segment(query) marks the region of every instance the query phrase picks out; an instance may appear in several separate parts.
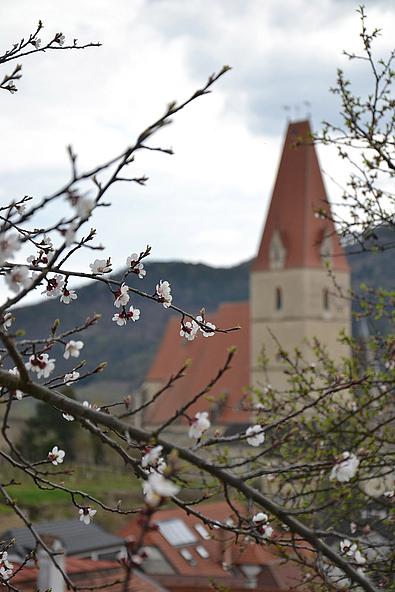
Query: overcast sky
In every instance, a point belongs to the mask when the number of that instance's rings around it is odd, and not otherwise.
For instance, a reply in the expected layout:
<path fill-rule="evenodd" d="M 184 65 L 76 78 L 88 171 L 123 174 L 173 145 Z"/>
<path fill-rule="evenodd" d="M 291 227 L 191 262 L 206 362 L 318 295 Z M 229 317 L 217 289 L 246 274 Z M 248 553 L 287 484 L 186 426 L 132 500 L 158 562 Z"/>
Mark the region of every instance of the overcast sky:
<path fill-rule="evenodd" d="M 316 129 L 324 118 L 336 122 L 338 103 L 327 90 L 335 82 L 337 66 L 350 67 L 341 50 L 358 48 L 359 19 L 355 11 L 358 3 L 343 0 L 43 0 L 0 0 L 0 51 L 33 30 L 39 18 L 44 21 L 43 40 L 61 30 L 68 39 L 103 42 L 103 46 L 79 52 L 54 52 L 28 57 L 23 63 L 23 76 L 16 94 L 1 93 L 0 202 L 27 194 L 38 197 L 54 191 L 67 180 L 69 169 L 64 146 L 71 143 L 80 156 L 81 166 L 91 166 L 116 154 L 132 142 L 138 132 L 162 113 L 170 99 L 183 100 L 225 63 L 234 69 L 216 84 L 213 94 L 201 98 L 174 119 L 174 123 L 153 142 L 174 148 L 174 157 L 151 153 L 137 159 L 135 172 L 151 178 L 146 188 L 124 184 L 111 190 L 112 209 L 102 209 L 96 221 L 100 239 L 119 268 L 128 254 L 152 244 L 153 259 L 200 261 L 215 265 L 232 265 L 255 255 L 276 170 L 287 119 L 284 106 L 289 106 L 288 115 L 295 119 L 310 115 Z M 370 25 L 384 28 L 380 50 L 390 49 L 395 28 L 394 2 L 366 1 Z M 332 153 L 320 150 L 322 168 L 337 178 L 344 174 Z M 353 72 L 360 89 L 370 87 L 362 67 Z M 90 252 L 76 264 L 82 269 L 93 259 Z"/>

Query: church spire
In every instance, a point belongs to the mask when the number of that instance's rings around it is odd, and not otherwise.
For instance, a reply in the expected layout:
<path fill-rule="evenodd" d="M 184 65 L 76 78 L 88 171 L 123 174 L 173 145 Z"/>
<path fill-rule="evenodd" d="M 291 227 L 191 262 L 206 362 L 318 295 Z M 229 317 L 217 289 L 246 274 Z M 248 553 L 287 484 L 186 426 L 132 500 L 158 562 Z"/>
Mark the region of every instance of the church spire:
<path fill-rule="evenodd" d="M 258 253 L 252 267 L 252 271 L 264 271 L 272 269 L 303 268 L 317 268 L 322 267 L 324 259 L 330 258 L 333 269 L 337 270 L 348 271 L 348 264 L 333 223 L 329 220 L 317 217 L 314 213 L 321 209 L 329 214 L 330 209 L 315 148 L 311 140 L 311 129 L 308 121 L 300 121 L 289 124 L 267 218 Z"/>

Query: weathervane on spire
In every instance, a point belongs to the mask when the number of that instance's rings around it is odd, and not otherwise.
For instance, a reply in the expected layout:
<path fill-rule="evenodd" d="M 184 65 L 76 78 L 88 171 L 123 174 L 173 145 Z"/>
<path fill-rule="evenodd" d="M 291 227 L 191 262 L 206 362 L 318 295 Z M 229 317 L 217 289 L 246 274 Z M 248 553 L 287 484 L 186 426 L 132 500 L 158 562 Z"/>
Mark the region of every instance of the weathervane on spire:
<path fill-rule="evenodd" d="M 303 105 L 305 109 L 305 118 L 310 120 L 311 116 L 311 103 L 307 100 L 301 101 L 303 102 L 294 103 L 291 105 L 282 105 L 282 108 L 286 114 L 288 124 L 289 122 L 300 120 L 300 113 Z"/>

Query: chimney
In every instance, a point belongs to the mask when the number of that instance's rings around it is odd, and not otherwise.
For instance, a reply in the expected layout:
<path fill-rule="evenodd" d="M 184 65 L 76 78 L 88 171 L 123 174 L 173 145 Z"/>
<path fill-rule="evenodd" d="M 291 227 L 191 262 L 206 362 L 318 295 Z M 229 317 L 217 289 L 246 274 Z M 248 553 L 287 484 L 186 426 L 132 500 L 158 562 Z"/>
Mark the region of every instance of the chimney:
<path fill-rule="evenodd" d="M 65 592 L 65 582 L 61 571 L 56 567 L 46 551 L 41 547 L 39 547 L 37 555 L 39 568 L 37 584 L 38 592 L 45 592 L 49 590 L 52 592 Z M 49 549 L 55 553 L 55 561 L 62 571 L 65 572 L 65 558 L 64 549 L 59 539 L 49 535 L 45 535 L 41 537 Z"/>
<path fill-rule="evenodd" d="M 231 570 L 233 565 L 232 549 L 233 541 L 233 536 L 229 532 L 224 529 L 220 528 L 217 532 L 218 532 L 216 539 L 218 542 L 218 552 L 217 559 L 220 564 L 225 571 Z"/>

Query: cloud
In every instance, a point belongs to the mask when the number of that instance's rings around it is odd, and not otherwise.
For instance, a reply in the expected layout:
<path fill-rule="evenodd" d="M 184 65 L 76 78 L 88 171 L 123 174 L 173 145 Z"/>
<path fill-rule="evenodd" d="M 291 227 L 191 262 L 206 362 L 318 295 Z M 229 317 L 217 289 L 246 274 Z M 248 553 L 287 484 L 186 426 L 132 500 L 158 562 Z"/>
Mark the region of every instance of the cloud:
<path fill-rule="evenodd" d="M 310 111 L 316 127 L 322 119 L 337 120 L 338 104 L 327 88 L 334 84 L 337 66 L 349 67 L 358 91 L 366 92 L 370 83 L 363 66 L 353 67 L 341 54 L 343 48 L 357 48 L 359 22 L 353 2 L 294 0 L 187 0 L 119 0 L 115 3 L 104 0 L 41 0 L 38 14 L 36 3 L 23 0 L 9 4 L 0 21 L 0 39 L 4 48 L 34 28 L 39 17 L 44 21 L 43 38 L 59 31 L 83 41 L 103 41 L 103 47 L 76 52 L 56 52 L 27 57 L 23 62 L 24 74 L 16 95 L 1 94 L 0 125 L 2 140 L 0 147 L 1 201 L 27 194 L 37 198 L 61 187 L 70 173 L 65 148 L 70 142 L 78 153 L 82 170 L 120 153 L 144 127 L 161 114 L 169 100 L 187 98 L 213 72 L 228 62 L 234 69 L 217 83 L 211 95 L 203 97 L 175 117 L 174 124 L 160 133 L 151 143 L 174 147 L 175 157 L 151 153 L 138 156 L 132 172 L 151 177 L 146 189 L 131 184 L 116 187 L 107 196 L 114 206 L 98 213 L 97 224 L 99 239 L 120 266 L 127 255 L 151 242 L 155 259 L 180 259 L 227 265 L 252 257 L 256 250 L 276 170 L 287 118 L 305 117 Z M 369 24 L 385 28 L 377 46 L 383 54 L 391 47 L 395 18 L 393 3 L 367 2 Z M 341 180 L 345 173 L 330 151 L 321 150 L 322 167 Z M 86 251 L 75 264 L 81 268 L 87 267 L 92 254 Z"/>

